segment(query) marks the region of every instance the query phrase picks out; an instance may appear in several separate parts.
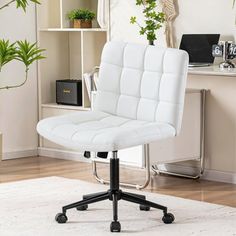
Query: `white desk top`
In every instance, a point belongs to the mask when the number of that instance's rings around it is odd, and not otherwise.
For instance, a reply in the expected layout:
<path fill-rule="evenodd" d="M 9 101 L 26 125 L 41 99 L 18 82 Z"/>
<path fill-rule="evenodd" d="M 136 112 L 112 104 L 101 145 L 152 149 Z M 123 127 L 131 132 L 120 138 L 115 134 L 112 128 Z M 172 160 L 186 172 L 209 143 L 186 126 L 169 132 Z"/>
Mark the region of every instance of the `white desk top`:
<path fill-rule="evenodd" d="M 204 75 L 217 76 L 221 76 L 236 77 L 236 68 L 232 69 L 223 69 L 225 70 L 220 69 L 218 65 L 214 65 L 214 66 L 203 67 L 199 67 L 189 68 L 188 74 L 191 75 Z"/>

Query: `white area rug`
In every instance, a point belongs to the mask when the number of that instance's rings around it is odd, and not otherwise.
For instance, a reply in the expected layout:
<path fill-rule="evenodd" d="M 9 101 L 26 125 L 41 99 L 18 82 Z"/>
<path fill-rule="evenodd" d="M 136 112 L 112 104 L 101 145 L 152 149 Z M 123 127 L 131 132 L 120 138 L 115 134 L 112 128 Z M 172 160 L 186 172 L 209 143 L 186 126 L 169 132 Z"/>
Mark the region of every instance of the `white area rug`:
<path fill-rule="evenodd" d="M 54 221 L 55 214 L 61 211 L 61 206 L 74 202 L 80 199 L 83 194 L 106 190 L 107 186 L 88 183 L 82 181 L 56 177 L 45 178 L 9 183 L 0 184 L 0 236 L 98 236 L 115 235 L 118 233 L 110 233 L 109 229 L 112 216 L 112 206 L 110 201 L 107 201 L 90 205 L 88 211 L 80 212 L 73 210 L 68 211 L 67 215 L 69 219 L 68 223 L 64 224 L 59 224 Z M 158 194 L 146 193 L 148 199 L 169 207 L 169 211 L 175 215 L 176 219 L 174 223 L 170 225 L 163 224 L 161 220 L 162 216 L 162 212 L 154 209 L 148 212 L 140 212 L 137 205 L 120 201 L 119 208 L 119 219 L 121 223 L 122 230 L 121 235 L 169 236 L 185 236 L 194 235 L 221 236 L 236 235 L 236 208 L 232 208 L 173 197 Z"/>

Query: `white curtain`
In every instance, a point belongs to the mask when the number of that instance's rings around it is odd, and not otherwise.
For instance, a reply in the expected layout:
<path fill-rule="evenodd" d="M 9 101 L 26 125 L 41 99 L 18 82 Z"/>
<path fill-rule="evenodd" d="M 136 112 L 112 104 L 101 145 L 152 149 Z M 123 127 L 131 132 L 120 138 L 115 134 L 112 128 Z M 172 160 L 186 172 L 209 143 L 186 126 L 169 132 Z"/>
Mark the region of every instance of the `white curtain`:
<path fill-rule="evenodd" d="M 97 18 L 98 24 L 99 24 L 101 28 L 107 28 L 108 26 L 108 22 L 109 6 L 109 0 L 98 0 Z"/>

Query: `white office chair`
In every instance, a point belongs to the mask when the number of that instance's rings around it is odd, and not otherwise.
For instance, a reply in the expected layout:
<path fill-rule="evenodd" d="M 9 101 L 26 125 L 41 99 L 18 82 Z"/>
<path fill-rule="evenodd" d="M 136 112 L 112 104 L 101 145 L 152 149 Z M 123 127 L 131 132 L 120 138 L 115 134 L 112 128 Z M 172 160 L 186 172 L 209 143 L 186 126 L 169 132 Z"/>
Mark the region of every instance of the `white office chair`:
<path fill-rule="evenodd" d="M 164 223 L 168 224 L 174 222 L 174 216 L 167 212 L 167 207 L 146 200 L 145 196 L 122 192 L 119 186 L 119 160 L 117 155 L 118 150 L 152 142 L 175 136 L 179 133 L 180 129 L 184 104 L 184 99 L 187 73 L 188 57 L 187 53 L 181 50 L 164 48 L 119 42 L 110 42 L 105 45 L 102 55 L 99 78 L 99 85 L 94 110 L 89 112 L 77 112 L 67 115 L 48 118 L 39 122 L 37 128 L 38 132 L 47 139 L 63 146 L 77 150 L 99 152 L 113 152 L 113 157 L 110 161 L 110 188 L 108 191 L 84 196 L 83 200 L 63 207 L 62 212 L 56 215 L 56 221 L 59 223 L 66 223 L 67 219 L 66 213 L 67 209 L 76 208 L 79 210 L 86 210 L 89 204 L 108 199 L 113 201 L 113 221 L 110 227 L 111 232 L 120 232 L 121 228 L 117 213 L 118 201 L 122 199 L 140 205 L 140 210 L 148 210 L 152 207 L 163 211 L 164 215 L 162 219 Z"/>

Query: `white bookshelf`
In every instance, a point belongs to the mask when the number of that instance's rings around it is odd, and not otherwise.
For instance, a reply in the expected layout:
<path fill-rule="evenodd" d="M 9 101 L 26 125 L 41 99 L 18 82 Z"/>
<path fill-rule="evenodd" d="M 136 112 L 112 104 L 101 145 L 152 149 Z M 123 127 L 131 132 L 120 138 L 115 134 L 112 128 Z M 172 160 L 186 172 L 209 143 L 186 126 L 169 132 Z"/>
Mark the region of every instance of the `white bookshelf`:
<path fill-rule="evenodd" d="M 64 114 L 80 110 L 81 111 L 86 111 L 90 110 L 90 103 L 84 81 L 83 74 L 91 71 L 96 66 L 100 64 L 100 59 L 103 47 L 109 38 L 109 29 L 100 28 L 96 20 L 94 20 L 92 28 L 80 29 L 70 28 L 70 23 L 66 16 L 69 11 L 78 8 L 86 8 L 97 12 L 97 0 L 42 0 L 42 4 L 37 7 L 37 30 L 39 46 L 47 50 L 45 53 L 46 59 L 40 61 L 38 66 L 39 90 L 39 118 L 41 119 L 52 116 Z M 83 106 L 69 106 L 56 104 L 56 80 L 61 80 L 64 79 L 82 79 L 82 90 Z M 45 140 L 41 139 L 40 144 L 40 148 L 55 148 L 56 146 Z"/>

